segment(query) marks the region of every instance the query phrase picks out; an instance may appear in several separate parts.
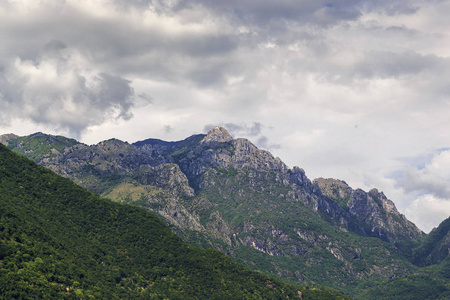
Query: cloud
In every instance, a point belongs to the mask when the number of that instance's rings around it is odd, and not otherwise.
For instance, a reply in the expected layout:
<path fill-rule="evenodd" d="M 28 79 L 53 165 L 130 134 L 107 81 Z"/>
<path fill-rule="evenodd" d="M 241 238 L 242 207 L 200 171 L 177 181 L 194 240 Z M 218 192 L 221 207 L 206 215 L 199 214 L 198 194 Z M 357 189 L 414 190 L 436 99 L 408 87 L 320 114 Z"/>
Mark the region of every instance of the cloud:
<path fill-rule="evenodd" d="M 281 144 L 274 143 L 270 142 L 268 137 L 264 136 L 261 136 L 261 138 L 260 136 L 256 142 L 256 145 L 260 148 L 272 151 L 278 149 L 282 148 Z"/>
<path fill-rule="evenodd" d="M 421 55 L 417 53 L 411 52 L 398 53 L 381 51 L 382 52 L 377 52 L 367 53 L 365 59 L 355 64 L 353 71 L 355 76 L 367 78 L 377 77 L 382 78 L 396 78 L 404 75 L 413 74 L 417 74 L 428 71 L 432 71 L 430 73 L 438 68 L 443 64 L 448 64 L 448 59 L 439 58 L 434 55 Z"/>
<path fill-rule="evenodd" d="M 229 123 L 221 124 L 234 136 L 243 137 L 248 138 L 254 142 L 257 147 L 268 150 L 273 150 L 281 148 L 280 144 L 270 142 L 269 138 L 267 136 L 263 135 L 263 131 L 264 125 L 258 122 L 254 122 L 250 125 L 245 123 L 234 124 L 236 123 Z"/>
<path fill-rule="evenodd" d="M 313 23 L 323 25 L 329 25 L 343 20 L 356 19 L 361 13 L 351 5 L 347 5 L 348 2 L 356 2 L 354 1 L 339 1 L 334 5 L 329 5 L 329 1 L 302 1 L 284 0 L 275 2 L 267 1 L 253 1 L 249 0 L 239 1 L 234 0 L 232 1 L 193 1 L 215 11 L 221 14 L 229 14 L 229 18 L 234 18 L 247 25 L 257 26 L 261 28 L 269 27 L 282 27 L 282 23 L 289 21 L 303 24 L 306 23 Z M 186 5 L 192 1 L 181 1 Z"/>
<path fill-rule="evenodd" d="M 410 220 L 414 223 L 418 225 L 423 231 L 428 232 L 439 225 L 442 220 L 444 220 L 450 216 L 450 201 L 447 199 L 443 199 L 430 194 L 420 196 L 413 200 L 410 205 L 406 208 L 405 212 Z"/>
<path fill-rule="evenodd" d="M 39 55 L 37 49 L 42 49 L 42 44 L 52 39 L 60 40 L 89 58 L 89 63 L 96 66 L 104 72 L 130 77 L 136 76 L 173 81 L 187 81 L 204 86 L 219 83 L 233 66 L 233 62 L 227 55 L 237 48 L 237 39 L 208 12 L 201 8 L 187 8 L 174 14 L 175 4 L 170 4 L 171 1 L 137 1 L 130 2 L 116 1 L 61 1 L 45 0 L 34 6 L 23 0 L 12 3 L 0 4 L 0 31 L 7 37 L 3 40 L 4 50 L 0 50 L 0 65 L 15 56 L 25 60 L 35 60 Z M 221 72 L 216 71 L 223 68 Z"/>
<path fill-rule="evenodd" d="M 173 128 L 169 125 L 165 125 L 163 128 L 163 129 L 165 133 L 169 133 L 173 131 Z"/>
<path fill-rule="evenodd" d="M 2 120 L 10 121 L 11 116 L 17 118 L 30 120 L 37 124 L 50 125 L 78 137 L 87 127 L 101 123 L 109 118 L 126 120 L 131 118 L 132 99 L 134 93 L 129 81 L 118 76 L 92 70 L 78 53 L 66 47 L 64 43 L 55 40 L 46 45 L 41 55 L 34 60 L 24 60 L 18 57 L 0 71 L 0 101 Z"/>
<path fill-rule="evenodd" d="M 421 227 L 421 229 L 427 232 L 438 225 L 439 223 L 450 215 L 450 188 L 448 183 L 450 182 L 450 150 L 446 149 L 442 149 L 435 153 L 418 157 L 419 166 L 409 166 L 404 169 L 403 176 L 397 179 L 397 187 L 401 188 L 406 195 L 405 198 L 409 200 L 404 202 L 405 212 L 410 219 Z M 421 162 L 423 159 L 427 159 L 426 163 Z"/>
<path fill-rule="evenodd" d="M 257 136 L 261 134 L 262 124 L 258 122 L 253 122 L 253 124 L 249 125 L 245 123 L 236 124 L 234 123 L 226 123 L 222 125 L 229 130 L 232 135 L 248 136 L 252 137 Z"/>
<path fill-rule="evenodd" d="M 432 158 L 423 168 L 419 168 L 411 166 L 407 168 L 404 172 L 403 178 L 399 181 L 399 185 L 408 193 L 417 192 L 434 196 L 441 199 L 446 199 L 450 204 L 450 150 L 444 150 Z"/>

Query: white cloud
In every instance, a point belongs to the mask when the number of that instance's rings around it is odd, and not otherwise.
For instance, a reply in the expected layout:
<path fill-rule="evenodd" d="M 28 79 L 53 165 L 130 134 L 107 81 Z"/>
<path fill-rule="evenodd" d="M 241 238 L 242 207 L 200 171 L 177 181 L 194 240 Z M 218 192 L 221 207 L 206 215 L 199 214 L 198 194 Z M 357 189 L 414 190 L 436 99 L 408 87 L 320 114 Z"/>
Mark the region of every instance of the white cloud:
<path fill-rule="evenodd" d="M 445 150 L 441 152 L 422 168 L 419 168 L 411 166 L 406 169 L 404 174 L 404 178 L 399 182 L 401 187 L 407 192 L 419 192 L 432 195 L 442 199 L 446 199 L 450 202 L 450 150 Z"/>
<path fill-rule="evenodd" d="M 426 232 L 430 231 L 434 228 L 438 226 L 441 222 L 450 216 L 450 202 L 448 198 L 444 199 L 429 194 L 427 195 L 420 196 L 413 200 L 411 204 L 408 207 L 405 212 L 411 221 L 416 224 L 420 224 L 420 228 Z"/>

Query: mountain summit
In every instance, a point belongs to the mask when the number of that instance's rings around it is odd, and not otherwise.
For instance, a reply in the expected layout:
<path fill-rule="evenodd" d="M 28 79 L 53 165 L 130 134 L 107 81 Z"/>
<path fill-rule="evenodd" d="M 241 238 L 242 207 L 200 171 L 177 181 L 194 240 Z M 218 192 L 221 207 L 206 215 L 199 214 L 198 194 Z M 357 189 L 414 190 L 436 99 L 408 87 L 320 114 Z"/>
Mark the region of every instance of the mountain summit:
<path fill-rule="evenodd" d="M 225 128 L 217 126 L 215 126 L 209 131 L 202 141 L 202 143 L 208 143 L 215 142 L 219 143 L 228 142 L 233 140 L 233 138 Z"/>

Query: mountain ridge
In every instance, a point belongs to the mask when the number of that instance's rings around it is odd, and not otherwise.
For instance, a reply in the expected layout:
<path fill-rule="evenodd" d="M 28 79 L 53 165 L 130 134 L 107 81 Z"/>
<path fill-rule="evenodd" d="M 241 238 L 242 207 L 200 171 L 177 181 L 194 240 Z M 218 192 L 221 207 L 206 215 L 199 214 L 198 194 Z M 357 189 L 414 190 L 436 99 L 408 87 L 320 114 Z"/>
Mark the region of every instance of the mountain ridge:
<path fill-rule="evenodd" d="M 39 157 L 36 161 L 65 176 L 95 192 L 114 200 L 138 205 L 159 213 L 183 239 L 195 245 L 217 248 L 247 266 L 284 279 L 290 282 L 321 283 L 329 285 L 354 295 L 358 293 L 358 284 L 366 280 L 384 280 L 406 275 L 418 268 L 405 259 L 412 256 L 411 249 L 417 246 L 423 233 L 405 218 L 400 216 L 393 205 L 382 192 L 354 190 L 341 180 L 336 195 L 327 182 L 310 181 L 300 167 L 289 168 L 278 158 L 273 157 L 268 151 L 259 149 L 247 139 L 233 139 L 226 130 L 216 127 L 205 135 L 194 135 L 182 141 L 172 142 L 150 139 L 130 144 L 115 139 L 88 146 L 80 143 L 65 148 L 63 152 L 46 161 Z M 320 269 L 315 265 L 328 265 Z M 372 214 L 364 214 L 368 209 Z"/>
<path fill-rule="evenodd" d="M 398 212 L 394 203 L 385 196 L 383 192 L 379 192 L 376 188 L 371 189 L 368 193 L 359 188 L 355 190 L 351 188 L 348 184 L 342 181 L 334 179 L 330 179 L 318 178 L 313 181 L 321 189 L 322 193 L 335 200 L 343 208 L 358 219 L 358 223 L 371 224 L 370 228 L 361 228 L 362 231 L 371 236 L 374 236 L 386 241 L 394 243 L 401 239 L 412 239 L 420 237 L 423 232 L 419 229 L 403 215 Z M 398 231 L 405 232 L 407 236 L 392 236 L 392 232 Z M 371 210 L 365 210 L 364 207 L 371 207 Z"/>
<path fill-rule="evenodd" d="M 168 142 L 156 139 L 149 139 L 129 144 L 116 139 L 112 139 L 100 142 L 95 145 L 88 146 L 71 139 L 64 140 L 64 148 L 76 146 L 67 152 L 49 150 L 65 157 L 63 162 L 70 161 L 72 151 L 89 149 L 91 155 L 73 159 L 77 164 L 74 168 L 83 168 L 83 160 L 94 159 L 89 165 L 98 165 L 99 161 L 108 157 L 109 161 L 114 160 L 119 162 L 112 172 L 125 173 L 142 165 L 156 166 L 166 163 L 176 163 L 187 176 L 196 185 L 201 186 L 202 184 L 197 177 L 208 167 L 214 167 L 222 169 L 252 169 L 278 172 L 275 179 L 286 185 L 294 183 L 316 194 L 321 193 L 334 201 L 321 204 L 327 212 L 330 205 L 338 204 L 345 210 L 347 205 L 342 202 L 345 197 L 349 197 L 353 194 L 360 194 L 364 197 L 370 196 L 381 199 L 385 210 L 389 208 L 390 212 L 398 213 L 393 202 L 386 198 L 384 194 L 374 189 L 367 193 L 360 189 L 353 190 L 344 182 L 340 181 L 352 192 L 339 200 L 327 191 L 325 185 L 321 184 L 327 180 L 319 178 L 312 182 L 306 177 L 304 170 L 296 166 L 290 169 L 278 158 L 273 157 L 268 151 L 259 149 L 246 139 L 233 139 L 226 129 L 216 126 L 205 135 L 194 135 L 182 141 Z M 61 159 L 57 158 L 53 164 L 43 157 L 34 160 L 58 172 L 63 172 L 54 167 L 62 164 Z M 42 137 L 52 141 L 60 136 L 46 135 L 40 132 L 28 136 L 31 138 Z M 18 140 L 16 135 L 2 135 L 0 139 L 6 144 L 9 140 Z M 350 201 L 352 206 L 350 210 L 355 214 L 357 208 L 356 201 Z M 108 165 L 98 166 L 103 171 L 108 171 Z M 189 153 L 185 144 L 195 146 Z M 135 146 L 142 151 L 133 151 L 131 145 Z M 318 200 L 314 205 L 315 210 L 319 209 Z M 9 145 L 12 149 L 23 148 L 18 146 Z M 196 160 L 190 163 L 189 159 L 196 156 Z M 45 153 L 41 156 L 46 157 L 49 153 Z M 215 152 L 210 148 L 215 147 Z M 30 157 L 24 153 L 20 154 Z M 160 152 L 155 155 L 156 151 Z"/>

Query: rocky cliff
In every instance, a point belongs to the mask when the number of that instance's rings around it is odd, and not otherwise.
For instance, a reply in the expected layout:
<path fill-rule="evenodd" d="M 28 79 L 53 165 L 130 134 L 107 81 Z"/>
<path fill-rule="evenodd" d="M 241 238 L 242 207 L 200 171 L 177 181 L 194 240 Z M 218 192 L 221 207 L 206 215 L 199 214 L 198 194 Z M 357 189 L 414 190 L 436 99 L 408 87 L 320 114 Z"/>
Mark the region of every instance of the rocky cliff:
<path fill-rule="evenodd" d="M 373 189 L 368 192 L 358 189 L 354 190 L 343 181 L 332 179 L 317 178 L 313 181 L 320 189 L 322 193 L 335 201 L 346 211 L 353 217 L 355 229 L 364 235 L 376 237 L 388 242 L 393 243 L 408 240 L 416 240 L 420 238 L 423 233 L 411 222 L 403 215 L 398 212 L 394 203 L 385 196 L 383 192 L 379 192 L 377 189 Z"/>

